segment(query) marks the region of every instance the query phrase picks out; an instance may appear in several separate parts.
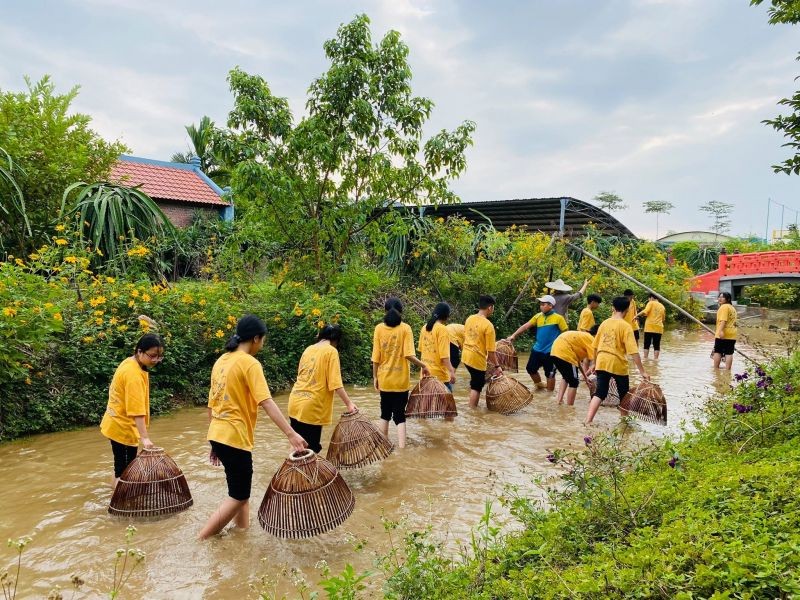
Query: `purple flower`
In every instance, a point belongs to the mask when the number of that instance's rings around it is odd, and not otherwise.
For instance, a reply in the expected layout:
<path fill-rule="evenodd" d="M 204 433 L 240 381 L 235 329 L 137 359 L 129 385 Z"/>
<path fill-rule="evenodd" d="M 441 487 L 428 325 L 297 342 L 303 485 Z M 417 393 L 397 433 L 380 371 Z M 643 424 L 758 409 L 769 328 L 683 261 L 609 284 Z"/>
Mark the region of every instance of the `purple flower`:
<path fill-rule="evenodd" d="M 739 382 L 746 380 L 749 376 L 750 375 L 746 372 L 742 372 L 744 373 L 736 374 L 734 376 L 736 381 Z"/>
<path fill-rule="evenodd" d="M 789 383 L 788 383 L 784 386 L 784 390 L 788 393 L 792 393 L 794 391 L 794 387 Z"/>
<path fill-rule="evenodd" d="M 557 460 L 554 454 L 548 454 L 546 457 L 547 460 L 552 463 L 556 463 Z"/>
<path fill-rule="evenodd" d="M 767 376 L 762 376 L 756 384 L 757 387 L 761 389 L 765 389 L 769 387 L 772 383 L 773 381 L 771 377 Z"/>
<path fill-rule="evenodd" d="M 766 373 L 761 366 L 757 366 L 755 370 L 757 375 L 760 377 L 764 377 L 766 374 Z"/>
<path fill-rule="evenodd" d="M 671 468 L 675 468 L 678 461 L 677 457 L 673 456 L 668 462 L 668 464 Z"/>
<path fill-rule="evenodd" d="M 740 414 L 747 413 L 751 412 L 753 410 L 753 406 L 751 405 L 744 405 L 737 403 L 733 403 L 733 407 L 736 412 Z"/>
<path fill-rule="evenodd" d="M 591 445 L 592 441 L 592 437 L 588 436 L 586 436 L 582 439 L 584 439 L 584 442 L 587 447 Z"/>

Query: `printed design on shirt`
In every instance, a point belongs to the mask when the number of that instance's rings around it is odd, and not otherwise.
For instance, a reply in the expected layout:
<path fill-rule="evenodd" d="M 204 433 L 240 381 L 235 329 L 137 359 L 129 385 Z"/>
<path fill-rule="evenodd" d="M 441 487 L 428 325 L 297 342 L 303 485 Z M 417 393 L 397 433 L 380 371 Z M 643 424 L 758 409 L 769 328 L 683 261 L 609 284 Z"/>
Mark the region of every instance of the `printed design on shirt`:
<path fill-rule="evenodd" d="M 477 329 L 471 327 L 469 328 L 465 328 L 465 346 L 470 346 L 473 348 L 477 348 L 479 344 L 479 333 Z"/>
<path fill-rule="evenodd" d="M 298 367 L 298 372 L 297 383 L 304 385 L 314 384 L 318 383 L 315 376 L 317 364 L 317 356 L 303 356 Z"/>
<path fill-rule="evenodd" d="M 212 417 L 222 419 L 226 417 L 228 413 L 224 409 L 226 403 L 230 402 L 230 396 L 225 392 L 227 380 L 227 373 L 225 368 L 221 368 L 217 374 L 212 380 L 211 384 L 210 401 L 212 413 Z"/>
<path fill-rule="evenodd" d="M 399 345 L 398 334 L 394 334 L 389 337 L 384 339 L 380 344 L 381 350 L 386 356 L 392 356 L 399 351 Z"/>

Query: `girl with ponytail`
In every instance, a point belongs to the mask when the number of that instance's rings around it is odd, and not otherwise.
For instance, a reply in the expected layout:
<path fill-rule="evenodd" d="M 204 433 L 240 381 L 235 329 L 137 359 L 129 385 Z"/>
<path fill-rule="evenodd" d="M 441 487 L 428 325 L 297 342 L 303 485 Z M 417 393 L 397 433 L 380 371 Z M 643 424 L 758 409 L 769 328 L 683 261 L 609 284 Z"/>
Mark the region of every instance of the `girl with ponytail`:
<path fill-rule="evenodd" d="M 450 338 L 445 324 L 449 318 L 451 310 L 449 304 L 443 302 L 436 305 L 429 320 L 421 330 L 419 342 L 419 348 L 423 362 L 429 365 L 430 373 L 441 381 L 452 391 L 452 386 L 455 382 L 455 370 L 450 359 Z"/>
<path fill-rule="evenodd" d="M 413 333 L 408 324 L 402 322 L 403 305 L 398 298 L 390 297 L 385 302 L 385 312 L 383 323 L 376 325 L 373 338 L 372 367 L 374 388 L 380 393 L 381 419 L 381 431 L 388 436 L 389 422 L 393 419 L 397 428 L 398 448 L 404 448 L 406 440 L 405 410 L 410 390 L 410 362 L 421 368 L 423 375 L 430 376 L 430 371 L 426 365 L 415 356 Z"/>
<path fill-rule="evenodd" d="M 237 528 L 247 528 L 249 524 L 249 502 L 253 470 L 252 452 L 254 445 L 254 431 L 259 405 L 287 437 L 293 449 L 299 451 L 306 447 L 305 441 L 289 424 L 273 400 L 261 364 L 254 356 L 264 347 L 267 329 L 263 321 L 254 315 L 246 315 L 238 321 L 235 333 L 226 344 L 224 353 L 215 363 L 212 370 L 208 406 L 209 425 L 207 438 L 211 446 L 209 458 L 212 465 L 224 467 L 229 495 L 211 516 L 199 534 L 201 540 L 218 533 L 233 519 Z"/>

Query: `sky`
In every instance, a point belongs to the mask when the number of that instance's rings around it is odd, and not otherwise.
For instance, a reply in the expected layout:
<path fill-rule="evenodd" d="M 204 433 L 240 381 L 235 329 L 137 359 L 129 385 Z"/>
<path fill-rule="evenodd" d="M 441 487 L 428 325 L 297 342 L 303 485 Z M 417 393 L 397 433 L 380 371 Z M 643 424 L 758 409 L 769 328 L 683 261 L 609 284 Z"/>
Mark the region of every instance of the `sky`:
<path fill-rule="evenodd" d="M 308 85 L 328 68 L 321 45 L 360 12 L 370 16 L 374 43 L 394 28 L 410 48 L 414 94 L 431 98 L 436 105 L 426 131 L 454 128 L 466 118 L 478 124 L 466 172 L 452 187 L 464 202 L 519 198 L 568 196 L 589 201 L 600 191 L 615 191 L 629 206 L 614 215 L 640 237 L 656 237 L 656 215 L 644 213 L 643 201 L 670 201 L 676 208 L 660 217 L 659 232 L 710 229 L 711 219 L 698 208 L 712 199 L 733 204 L 731 234 L 760 236 L 798 220 L 800 177 L 773 173 L 771 166 L 790 156 L 780 134 L 760 122 L 781 113 L 776 101 L 795 93 L 799 72 L 800 26 L 767 25 L 766 6 L 750 8 L 748 0 L 361 0 L 274 1 L 260 0 L 5 0 L 0 30 L 0 91 L 25 90 L 24 78 L 51 75 L 60 92 L 81 85 L 74 109 L 91 115 L 93 128 L 105 138 L 122 140 L 136 156 L 165 160 L 190 146 L 184 127 L 206 115 L 223 125 L 233 102 L 225 77 L 235 65 L 265 78 L 274 94 L 287 97 L 297 119 L 302 116 Z"/>

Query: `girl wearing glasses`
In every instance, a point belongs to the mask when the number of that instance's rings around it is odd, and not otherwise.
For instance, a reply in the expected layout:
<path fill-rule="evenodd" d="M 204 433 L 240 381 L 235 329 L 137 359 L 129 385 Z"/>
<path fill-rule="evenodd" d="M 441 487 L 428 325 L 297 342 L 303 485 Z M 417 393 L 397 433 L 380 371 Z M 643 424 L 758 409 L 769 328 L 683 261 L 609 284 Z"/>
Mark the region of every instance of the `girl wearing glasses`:
<path fill-rule="evenodd" d="M 153 447 L 148 432 L 150 414 L 149 403 L 149 377 L 148 370 L 163 360 L 164 344 L 157 334 L 146 334 L 136 343 L 134 355 L 127 358 L 117 367 L 109 388 L 109 396 L 107 408 L 100 425 L 101 433 L 110 440 L 114 459 L 114 485 L 116 486 L 123 471 L 137 455 L 139 441 L 145 449 Z"/>
<path fill-rule="evenodd" d="M 248 528 L 250 519 L 249 506 L 253 470 L 252 451 L 254 447 L 254 429 L 260 406 L 286 436 L 293 450 L 300 451 L 307 445 L 302 437 L 293 430 L 273 400 L 261 364 L 254 356 L 264 347 L 267 330 L 265 323 L 255 315 L 246 315 L 238 321 L 235 333 L 225 346 L 226 352 L 215 363 L 212 370 L 208 406 L 209 428 L 207 438 L 211 446 L 209 460 L 213 466 L 223 465 L 228 489 L 228 496 L 210 517 L 199 534 L 199 539 L 204 540 L 218 533 L 233 519 L 237 528 Z"/>

